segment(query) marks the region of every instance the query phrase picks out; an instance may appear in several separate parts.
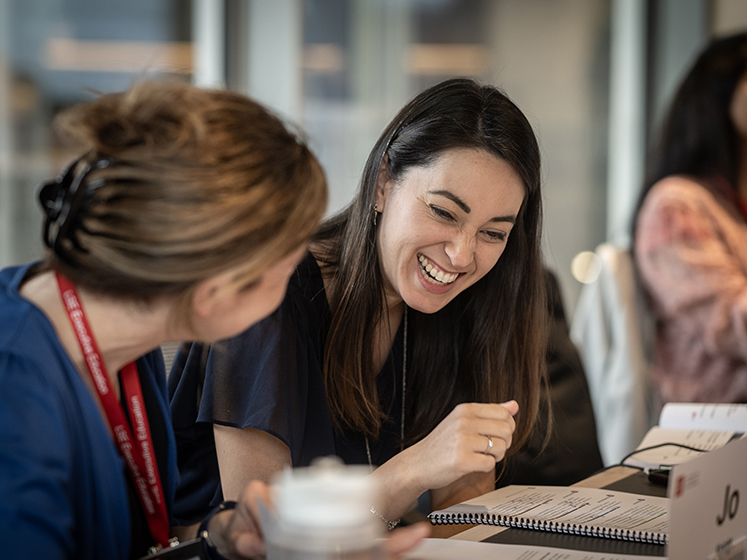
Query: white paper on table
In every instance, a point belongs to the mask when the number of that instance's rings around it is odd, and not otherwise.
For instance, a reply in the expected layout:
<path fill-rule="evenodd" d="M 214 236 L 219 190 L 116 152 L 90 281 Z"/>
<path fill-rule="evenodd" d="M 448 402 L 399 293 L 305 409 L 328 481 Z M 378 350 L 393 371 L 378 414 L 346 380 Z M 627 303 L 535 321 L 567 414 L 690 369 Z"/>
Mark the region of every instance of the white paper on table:
<path fill-rule="evenodd" d="M 659 426 L 663 428 L 690 429 L 739 432 L 747 433 L 747 404 L 706 403 L 667 403 L 663 408 L 659 418 Z"/>
<path fill-rule="evenodd" d="M 494 560 L 498 557 L 502 560 L 662 560 L 661 557 L 601 553 L 558 548 L 492 543 L 476 542 L 449 539 L 432 539 L 427 539 L 413 551 L 400 555 L 404 560 Z"/>
<path fill-rule="evenodd" d="M 710 451 L 721 447 L 733 440 L 741 438 L 742 434 L 729 431 L 716 431 L 706 430 L 662 428 L 657 426 L 650 429 L 647 433 L 637 449 L 643 449 L 657 445 L 670 443 L 683 445 L 704 451 Z M 703 453 L 674 445 L 667 445 L 636 453 L 624 461 L 625 465 L 647 469 L 657 468 L 679 464 L 692 459 Z"/>

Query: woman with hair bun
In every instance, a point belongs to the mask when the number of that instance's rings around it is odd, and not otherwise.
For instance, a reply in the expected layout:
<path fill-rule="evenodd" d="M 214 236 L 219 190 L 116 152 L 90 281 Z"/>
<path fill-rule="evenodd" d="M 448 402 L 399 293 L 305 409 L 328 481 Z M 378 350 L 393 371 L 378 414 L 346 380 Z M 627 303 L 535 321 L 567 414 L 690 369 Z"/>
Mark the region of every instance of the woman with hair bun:
<path fill-rule="evenodd" d="M 237 334 L 273 311 L 283 298 L 288 279 L 302 257 L 326 205 L 326 184 L 322 169 L 307 147 L 276 118 L 255 102 L 232 92 L 202 90 L 183 84 L 145 80 L 123 94 L 111 94 L 64 112 L 58 123 L 83 146 L 82 154 L 56 180 L 44 185 L 39 195 L 45 212 L 44 241 L 49 250 L 40 262 L 0 270 L 0 536 L 4 557 L 18 559 L 124 559 L 142 557 L 154 545 L 166 546 L 171 533 L 171 511 L 177 478 L 175 442 L 168 407 L 164 366 L 158 345 L 184 339 L 210 342 Z M 237 558 L 263 552 L 253 514 L 250 488 L 234 511 L 214 516 L 207 530 L 222 554 Z"/>
<path fill-rule="evenodd" d="M 283 304 L 268 318 L 238 336 L 209 346 L 187 345 L 178 356 L 170 378 L 171 406 L 180 449 L 186 450 L 176 514 L 183 524 L 196 523 L 212 503 L 235 496 L 249 479 L 266 480 L 286 465 L 302 466 L 321 455 L 338 454 L 345 462 L 369 465 L 383 492 L 371 509 L 390 529 L 422 493 L 430 491 L 432 508 L 440 508 L 494 489 L 497 463 L 527 440 L 536 416 L 544 362 L 546 312 L 541 247 L 540 154 L 532 127 L 518 108 L 499 89 L 467 79 L 451 79 L 429 88 L 410 101 L 386 128 L 369 155 L 357 195 L 348 209 L 324 222 L 293 277 Z"/>
<path fill-rule="evenodd" d="M 747 402 L 747 32 L 715 40 L 700 54 L 678 89 L 663 125 L 658 143 L 651 155 L 648 173 L 634 225 L 634 252 L 637 269 L 650 300 L 656 321 L 656 330 L 652 378 L 659 406 L 669 402 Z"/>

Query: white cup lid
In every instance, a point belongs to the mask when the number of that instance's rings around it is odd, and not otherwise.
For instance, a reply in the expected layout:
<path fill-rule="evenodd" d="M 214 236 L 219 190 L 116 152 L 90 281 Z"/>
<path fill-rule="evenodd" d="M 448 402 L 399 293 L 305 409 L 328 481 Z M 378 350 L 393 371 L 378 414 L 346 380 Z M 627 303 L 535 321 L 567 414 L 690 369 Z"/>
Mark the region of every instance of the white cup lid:
<path fill-rule="evenodd" d="M 370 468 L 363 466 L 347 466 L 335 457 L 318 459 L 309 467 L 293 469 L 288 468 L 274 478 L 272 487 L 279 520 L 283 525 L 301 527 L 336 527 L 340 528 L 369 525 L 378 521 L 370 511 L 374 495 L 373 483 L 369 476 Z"/>

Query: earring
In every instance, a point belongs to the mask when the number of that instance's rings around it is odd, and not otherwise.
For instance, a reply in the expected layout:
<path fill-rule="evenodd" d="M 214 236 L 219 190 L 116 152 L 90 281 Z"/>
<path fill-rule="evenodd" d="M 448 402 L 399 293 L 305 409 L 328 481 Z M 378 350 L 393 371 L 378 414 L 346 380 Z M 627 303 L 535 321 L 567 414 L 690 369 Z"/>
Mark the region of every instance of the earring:
<path fill-rule="evenodd" d="M 377 225 L 378 209 L 377 211 L 378 206 L 379 205 L 375 204 L 373 206 L 374 211 L 373 224 L 374 226 L 378 226 Z"/>

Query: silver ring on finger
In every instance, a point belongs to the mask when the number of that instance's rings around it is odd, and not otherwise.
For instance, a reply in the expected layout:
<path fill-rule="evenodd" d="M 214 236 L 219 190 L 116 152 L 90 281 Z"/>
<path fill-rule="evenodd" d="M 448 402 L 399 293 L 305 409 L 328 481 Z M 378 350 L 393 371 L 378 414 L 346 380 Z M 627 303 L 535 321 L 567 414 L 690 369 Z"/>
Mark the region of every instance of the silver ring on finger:
<path fill-rule="evenodd" d="M 493 447 L 493 443 L 491 437 L 488 435 L 486 435 L 487 439 L 487 445 L 483 454 L 489 454 Z"/>

